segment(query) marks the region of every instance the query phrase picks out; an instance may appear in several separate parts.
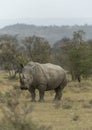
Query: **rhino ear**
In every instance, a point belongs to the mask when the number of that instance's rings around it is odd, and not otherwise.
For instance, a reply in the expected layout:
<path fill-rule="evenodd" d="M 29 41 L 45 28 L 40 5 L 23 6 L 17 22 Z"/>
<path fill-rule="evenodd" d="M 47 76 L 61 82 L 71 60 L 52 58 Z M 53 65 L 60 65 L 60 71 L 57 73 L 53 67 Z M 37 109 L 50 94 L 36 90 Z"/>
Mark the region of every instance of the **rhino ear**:
<path fill-rule="evenodd" d="M 23 70 L 24 66 L 23 64 L 19 64 L 18 69 L 17 68 L 18 73 L 22 73 L 22 68 Z"/>
<path fill-rule="evenodd" d="M 24 65 L 22 64 L 20 64 L 20 68 L 23 69 L 24 67 Z"/>

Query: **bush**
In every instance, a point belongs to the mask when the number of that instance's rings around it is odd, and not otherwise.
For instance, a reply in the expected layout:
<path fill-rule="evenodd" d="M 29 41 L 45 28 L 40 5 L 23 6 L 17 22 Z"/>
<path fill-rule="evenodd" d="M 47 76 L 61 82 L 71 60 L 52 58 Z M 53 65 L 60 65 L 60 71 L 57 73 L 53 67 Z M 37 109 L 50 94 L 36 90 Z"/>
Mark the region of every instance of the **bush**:
<path fill-rule="evenodd" d="M 1 122 L 0 120 L 0 130 L 50 130 L 48 129 L 52 130 L 50 129 L 52 128 L 43 126 L 39 127 L 30 120 L 30 121 L 27 120 L 27 116 L 31 113 L 33 109 L 32 105 L 27 102 L 21 101 L 20 102 L 21 89 L 20 91 L 17 87 L 13 87 L 15 88 L 10 91 L 6 93 L 1 95 L 0 100 L 1 98 L 0 102 L 2 103 L 1 108 L 2 111 L 4 116 L 2 120 Z"/>

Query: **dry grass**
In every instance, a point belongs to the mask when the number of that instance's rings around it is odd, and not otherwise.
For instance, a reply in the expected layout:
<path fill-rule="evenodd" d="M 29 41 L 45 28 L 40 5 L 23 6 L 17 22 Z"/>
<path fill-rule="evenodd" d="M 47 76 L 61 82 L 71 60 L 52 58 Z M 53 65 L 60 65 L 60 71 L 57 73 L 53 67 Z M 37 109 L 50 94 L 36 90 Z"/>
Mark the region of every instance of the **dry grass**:
<path fill-rule="evenodd" d="M 61 102 L 53 102 L 54 93 L 52 92 L 46 92 L 45 97 L 45 101 L 44 103 L 40 103 L 38 102 L 34 103 L 30 102 L 30 93 L 26 91 L 27 92 L 22 92 L 20 98 L 21 103 L 25 102 L 32 105 L 33 109 L 31 113 L 27 116 L 27 119 L 30 121 L 31 120 L 40 126 L 41 125 L 51 126 L 53 130 L 92 130 L 92 81 L 90 80 L 85 80 L 87 81 L 82 81 L 82 83 L 80 84 L 76 82 L 70 82 L 65 89 L 63 93 L 63 97 Z M 15 81 L 9 81 L 7 77 L 7 73 L 3 72 L 0 72 L 0 93 L 5 93 L 11 89 L 12 89 L 12 86 L 17 86 L 19 82 Z M 3 115 L 1 109 L 0 112 L 0 120 L 2 119 Z M 36 94 L 38 95 L 38 93 Z M 38 100 L 38 96 L 37 97 Z"/>

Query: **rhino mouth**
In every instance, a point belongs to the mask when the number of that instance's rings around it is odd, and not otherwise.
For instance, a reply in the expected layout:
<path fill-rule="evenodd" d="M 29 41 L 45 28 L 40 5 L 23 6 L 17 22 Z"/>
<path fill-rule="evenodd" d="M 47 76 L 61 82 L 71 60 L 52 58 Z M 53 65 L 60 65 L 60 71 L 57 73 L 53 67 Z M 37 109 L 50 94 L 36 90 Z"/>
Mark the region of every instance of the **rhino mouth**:
<path fill-rule="evenodd" d="M 20 89 L 23 90 L 28 90 L 28 87 L 26 86 L 21 86 Z"/>

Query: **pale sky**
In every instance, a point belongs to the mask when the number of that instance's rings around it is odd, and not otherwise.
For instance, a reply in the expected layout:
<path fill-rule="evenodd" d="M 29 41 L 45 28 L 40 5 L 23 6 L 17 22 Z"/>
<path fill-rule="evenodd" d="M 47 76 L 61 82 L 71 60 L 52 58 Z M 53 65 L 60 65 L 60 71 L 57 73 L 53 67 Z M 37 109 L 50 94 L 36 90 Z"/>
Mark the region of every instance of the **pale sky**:
<path fill-rule="evenodd" d="M 92 0 L 0 0 L 0 20 L 3 19 L 13 19 L 30 18 L 92 18 Z"/>

